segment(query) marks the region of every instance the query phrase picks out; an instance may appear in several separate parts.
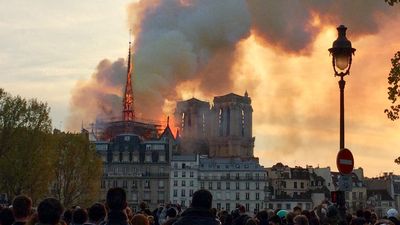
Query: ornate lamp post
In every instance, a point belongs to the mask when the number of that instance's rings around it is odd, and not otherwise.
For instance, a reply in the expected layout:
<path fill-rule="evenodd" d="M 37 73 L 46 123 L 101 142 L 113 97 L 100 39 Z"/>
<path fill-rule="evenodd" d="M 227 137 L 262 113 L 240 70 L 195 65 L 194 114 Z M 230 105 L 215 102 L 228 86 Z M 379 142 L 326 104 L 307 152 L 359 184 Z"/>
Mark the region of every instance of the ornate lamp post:
<path fill-rule="evenodd" d="M 332 56 L 332 63 L 335 74 L 335 76 L 340 76 L 339 84 L 340 92 L 340 150 L 345 148 L 344 127 L 344 93 L 345 81 L 343 77 L 350 74 L 350 70 L 352 61 L 352 56 L 356 50 L 352 46 L 351 42 L 346 38 L 346 33 L 347 27 L 341 25 L 337 28 L 338 32 L 338 37 L 333 43 L 332 48 L 329 49 L 329 51 Z"/>
<path fill-rule="evenodd" d="M 340 76 L 339 84 L 340 94 L 340 147 L 337 162 L 348 164 L 349 160 L 345 160 L 341 159 L 343 154 L 347 152 L 351 155 L 350 160 L 351 164 L 351 171 L 354 164 L 354 160 L 349 150 L 345 148 L 344 125 L 344 91 L 345 83 L 344 76 L 349 75 L 352 61 L 352 57 L 356 49 L 352 48 L 352 44 L 346 37 L 346 32 L 347 28 L 343 25 L 341 25 L 337 28 L 338 32 L 338 37 L 333 43 L 332 48 L 329 49 L 329 51 L 332 56 L 332 63 L 335 74 L 335 76 Z M 342 170 L 338 167 L 339 171 L 341 171 L 341 175 L 339 179 L 339 191 L 335 192 L 339 195 L 337 203 L 341 220 L 341 224 L 346 224 L 346 218 L 345 193 L 344 193 L 346 185 L 351 187 L 351 172 L 343 174 L 343 167 Z"/>

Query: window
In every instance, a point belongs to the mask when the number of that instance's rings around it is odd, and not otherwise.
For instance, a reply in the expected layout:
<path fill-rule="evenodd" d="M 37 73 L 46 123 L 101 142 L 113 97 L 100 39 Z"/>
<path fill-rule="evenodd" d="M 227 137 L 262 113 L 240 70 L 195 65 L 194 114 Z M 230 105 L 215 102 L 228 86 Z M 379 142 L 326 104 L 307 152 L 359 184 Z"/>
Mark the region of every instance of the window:
<path fill-rule="evenodd" d="M 230 190 L 230 182 L 226 182 L 226 190 Z"/>
<path fill-rule="evenodd" d="M 132 182 L 132 188 L 137 188 L 137 183 L 134 179 Z"/>
<path fill-rule="evenodd" d="M 250 195 L 247 191 L 245 194 L 246 200 L 249 200 L 250 199 Z"/>
<path fill-rule="evenodd" d="M 137 201 L 138 199 L 138 193 L 136 192 L 132 192 L 132 199 L 133 201 Z"/>
<path fill-rule="evenodd" d="M 189 191 L 189 197 L 192 197 L 194 192 L 194 191 L 195 190 L 191 189 Z"/>
<path fill-rule="evenodd" d="M 160 189 L 164 188 L 164 180 L 160 180 L 159 179 L 158 186 Z"/>
<path fill-rule="evenodd" d="M 304 188 L 304 183 L 302 181 L 300 184 L 301 188 Z"/>
<path fill-rule="evenodd" d="M 286 182 L 285 181 L 281 181 L 283 182 L 281 183 L 283 188 L 286 188 Z"/>
<path fill-rule="evenodd" d="M 250 174 L 248 173 L 246 173 L 245 176 L 247 180 L 250 179 Z"/>
<path fill-rule="evenodd" d="M 258 180 L 259 180 L 259 174 L 257 172 L 255 175 L 255 179 Z"/>
<path fill-rule="evenodd" d="M 194 181 L 192 180 L 190 180 L 190 186 L 193 187 L 194 185 Z"/>
<path fill-rule="evenodd" d="M 221 188 L 221 182 L 217 182 L 217 189 L 220 190 Z"/>
<path fill-rule="evenodd" d="M 260 207 L 259 203 L 256 203 L 256 207 L 255 208 L 258 213 L 260 209 Z"/>
<path fill-rule="evenodd" d="M 150 154 L 146 154 L 145 157 L 145 162 L 151 162 L 151 155 Z"/>
<path fill-rule="evenodd" d="M 290 204 L 286 204 L 286 209 L 289 210 L 291 209 L 291 205 Z"/>
<path fill-rule="evenodd" d="M 249 203 L 247 203 L 245 204 L 246 210 L 246 212 L 249 212 Z"/>
<path fill-rule="evenodd" d="M 150 187 L 150 181 L 149 180 L 145 180 L 145 187 L 143 187 L 149 189 Z"/>
<path fill-rule="evenodd" d="M 177 197 L 177 190 L 173 190 L 173 197 Z"/>
<path fill-rule="evenodd" d="M 359 199 L 363 199 L 363 192 L 359 192 Z"/>
<path fill-rule="evenodd" d="M 259 190 L 259 186 L 260 186 L 258 181 L 257 183 L 256 181 L 256 190 Z"/>
<path fill-rule="evenodd" d="M 182 207 L 186 207 L 186 201 L 185 200 L 181 200 L 181 205 Z"/>
<path fill-rule="evenodd" d="M 207 189 L 212 190 L 212 182 L 210 180 L 209 184 L 209 188 Z"/>
<path fill-rule="evenodd" d="M 173 186 L 177 187 L 175 186 L 178 186 L 178 181 L 176 180 L 174 180 L 173 185 Z"/>
<path fill-rule="evenodd" d="M 174 177 L 178 177 L 178 172 L 176 171 L 174 171 Z"/>
<path fill-rule="evenodd" d="M 240 193 L 238 192 L 236 192 L 236 200 L 240 200 Z"/>
<path fill-rule="evenodd" d="M 217 203 L 217 209 L 220 210 L 221 208 L 221 203 Z"/>
<path fill-rule="evenodd" d="M 226 175 L 226 179 L 229 180 L 230 178 L 230 173 L 227 173 Z"/>
<path fill-rule="evenodd" d="M 239 173 L 236 173 L 236 179 L 237 181 L 240 177 Z"/>
<path fill-rule="evenodd" d="M 143 197 L 144 200 L 147 201 L 145 200 L 150 201 L 151 197 L 150 199 L 151 194 L 150 191 L 145 191 Z"/>
<path fill-rule="evenodd" d="M 186 168 L 186 164 L 184 163 L 182 163 L 182 169 L 185 169 Z"/>
<path fill-rule="evenodd" d="M 123 180 L 123 188 L 126 189 L 127 187 L 127 180 Z"/>
<path fill-rule="evenodd" d="M 246 190 L 249 190 L 250 189 L 250 185 L 249 182 L 246 182 Z"/>
<path fill-rule="evenodd" d="M 186 185 L 186 184 L 185 180 L 182 180 L 182 186 L 185 187 Z"/>
<path fill-rule="evenodd" d="M 200 182 L 200 189 L 204 189 L 204 182 L 202 182 L 204 181 Z"/>
<path fill-rule="evenodd" d="M 282 204 L 281 203 L 277 203 L 277 207 L 278 209 L 282 208 Z"/>
<path fill-rule="evenodd" d="M 176 163 L 174 163 L 174 169 L 177 169 L 178 168 L 178 164 Z"/>
<path fill-rule="evenodd" d="M 226 207 L 225 205 L 226 211 L 230 212 L 230 203 L 226 203 Z"/>
<path fill-rule="evenodd" d="M 259 199 L 260 196 L 258 192 L 256 192 L 256 200 L 260 200 Z"/>
<path fill-rule="evenodd" d="M 182 171 L 182 177 L 186 177 L 186 172 L 184 171 Z"/>
<path fill-rule="evenodd" d="M 239 182 L 234 183 L 236 184 L 236 190 L 239 190 L 240 189 Z"/>
<path fill-rule="evenodd" d="M 297 182 L 294 182 L 294 188 L 297 188 Z"/>
<path fill-rule="evenodd" d="M 185 189 L 182 189 L 181 192 L 181 197 L 185 197 Z"/>
<path fill-rule="evenodd" d="M 357 195 L 356 197 L 357 193 L 358 192 L 352 192 L 352 198 L 353 200 L 357 198 Z"/>
<path fill-rule="evenodd" d="M 194 176 L 194 172 L 192 171 L 190 171 L 190 177 L 193 178 Z"/>

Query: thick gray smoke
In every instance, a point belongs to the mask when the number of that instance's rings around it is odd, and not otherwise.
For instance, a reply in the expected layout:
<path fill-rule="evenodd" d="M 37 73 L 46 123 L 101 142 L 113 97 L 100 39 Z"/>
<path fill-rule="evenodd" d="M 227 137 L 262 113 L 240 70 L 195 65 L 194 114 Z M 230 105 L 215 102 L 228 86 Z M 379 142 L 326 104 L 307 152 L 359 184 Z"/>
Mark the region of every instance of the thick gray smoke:
<path fill-rule="evenodd" d="M 293 54 L 308 54 L 315 39 L 322 27 L 314 22 L 318 19 L 321 24 L 338 25 L 342 23 L 351 28 L 352 35 L 359 36 L 378 32 L 378 17 L 383 14 L 390 15 L 392 9 L 382 1 L 374 0 L 278 0 L 143 0 L 128 6 L 128 25 L 135 33 L 133 84 L 134 82 L 135 107 L 138 117 L 159 119 L 163 113 L 162 109 L 166 100 L 173 101 L 177 99 L 176 87 L 186 81 L 197 81 L 198 86 L 193 88 L 207 96 L 212 96 L 231 92 L 235 78 L 231 76 L 231 70 L 239 53 L 236 48 L 239 42 L 253 33 L 261 44 L 281 52 Z M 100 63 L 97 71 L 87 83 L 78 85 L 73 94 L 72 104 L 73 118 L 83 117 L 84 120 L 94 120 L 97 116 L 105 114 L 119 115 L 126 72 L 126 64 L 123 59 L 112 63 L 108 61 Z M 87 109 L 86 99 L 90 96 L 97 99 L 92 109 Z M 110 93 L 106 86 L 108 85 L 114 92 Z"/>

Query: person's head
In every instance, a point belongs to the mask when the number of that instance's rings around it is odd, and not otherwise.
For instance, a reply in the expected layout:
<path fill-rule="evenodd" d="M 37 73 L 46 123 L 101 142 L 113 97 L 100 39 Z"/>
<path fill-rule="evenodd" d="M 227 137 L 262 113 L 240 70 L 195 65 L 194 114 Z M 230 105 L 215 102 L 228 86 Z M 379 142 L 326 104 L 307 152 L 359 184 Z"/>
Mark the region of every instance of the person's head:
<path fill-rule="evenodd" d="M 256 218 L 260 221 L 264 220 L 268 220 L 268 212 L 266 210 L 262 210 L 260 211 L 256 214 Z"/>
<path fill-rule="evenodd" d="M 369 210 L 364 210 L 363 212 L 363 216 L 367 222 L 367 223 L 371 223 L 371 211 Z"/>
<path fill-rule="evenodd" d="M 371 215 L 371 224 L 375 224 L 378 219 L 378 217 L 376 213 L 374 212 L 372 212 Z"/>
<path fill-rule="evenodd" d="M 106 198 L 106 203 L 107 207 L 111 210 L 121 211 L 125 209 L 127 207 L 126 194 L 125 190 L 121 188 L 117 187 L 116 188 L 112 188 L 108 190 Z"/>
<path fill-rule="evenodd" d="M 77 225 L 78 224 L 82 224 L 86 222 L 87 222 L 88 218 L 88 214 L 86 210 L 81 208 L 78 208 L 73 211 L 72 220 L 73 224 Z"/>
<path fill-rule="evenodd" d="M 60 220 L 63 211 L 63 207 L 60 202 L 56 199 L 52 198 L 47 198 L 42 201 L 38 206 L 37 210 L 38 214 L 38 219 L 40 223 L 48 224 L 53 225 L 57 224 Z"/>
<path fill-rule="evenodd" d="M 63 212 L 62 220 L 68 225 L 72 222 L 72 210 L 70 209 L 66 209 L 68 210 L 65 210 L 64 214 Z"/>
<path fill-rule="evenodd" d="M 13 211 L 9 208 L 3 208 L 0 212 L 0 224 L 3 225 L 9 225 L 13 224 L 15 220 L 14 221 Z"/>
<path fill-rule="evenodd" d="M 294 224 L 295 225 L 309 225 L 309 223 L 307 217 L 304 215 L 298 215 L 296 216 L 295 216 L 293 220 Z"/>
<path fill-rule="evenodd" d="M 139 204 L 139 208 L 143 211 L 148 208 L 148 207 L 146 202 L 142 202 Z"/>
<path fill-rule="evenodd" d="M 169 218 L 175 218 L 177 216 L 177 212 L 173 207 L 169 207 L 171 208 L 168 208 L 166 212 L 166 216 Z"/>
<path fill-rule="evenodd" d="M 294 212 L 288 212 L 286 215 L 286 220 L 287 224 L 293 224 L 294 222 L 293 220 L 296 215 Z"/>
<path fill-rule="evenodd" d="M 202 189 L 193 193 L 191 206 L 195 208 L 199 208 L 210 209 L 212 205 L 212 194 L 207 190 Z"/>
<path fill-rule="evenodd" d="M 302 211 L 302 208 L 299 206 L 295 206 L 293 209 L 293 213 L 296 215 L 300 215 Z"/>
<path fill-rule="evenodd" d="M 12 204 L 12 209 L 14 216 L 16 220 L 21 219 L 26 219 L 31 215 L 32 207 L 32 200 L 28 197 L 24 195 L 20 195 L 16 197 L 15 197 Z"/>
<path fill-rule="evenodd" d="M 103 220 L 104 219 L 106 215 L 106 211 L 105 206 L 101 203 L 95 203 L 89 208 L 88 213 L 88 217 L 91 222 L 95 222 L 96 223 Z"/>
<path fill-rule="evenodd" d="M 253 218 L 249 218 L 245 223 L 245 225 L 258 225 L 258 222 Z"/>
<path fill-rule="evenodd" d="M 142 214 L 137 214 L 133 216 L 131 223 L 131 225 L 149 225 L 149 221 L 147 217 L 148 216 L 146 216 Z"/>
<path fill-rule="evenodd" d="M 277 215 L 272 215 L 274 216 L 270 217 L 269 221 L 269 225 L 281 225 L 282 223 L 281 218 Z"/>
<path fill-rule="evenodd" d="M 359 217 L 363 217 L 364 215 L 364 213 L 362 209 L 358 209 L 356 212 L 356 216 Z"/>

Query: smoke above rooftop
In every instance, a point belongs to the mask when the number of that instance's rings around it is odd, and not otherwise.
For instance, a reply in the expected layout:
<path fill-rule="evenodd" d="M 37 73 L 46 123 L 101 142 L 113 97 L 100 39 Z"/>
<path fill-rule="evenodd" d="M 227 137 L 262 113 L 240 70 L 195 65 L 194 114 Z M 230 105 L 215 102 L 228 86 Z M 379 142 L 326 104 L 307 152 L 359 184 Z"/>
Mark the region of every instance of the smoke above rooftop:
<path fill-rule="evenodd" d="M 352 37 L 357 38 L 377 32 L 379 28 L 378 17 L 384 14 L 389 17 L 393 12 L 384 2 L 373 0 L 328 0 L 324 1 L 314 0 L 284 0 L 280 1 L 270 0 L 226 0 L 222 1 L 208 0 L 143 0 L 127 5 L 128 19 L 127 30 L 132 29 L 134 37 L 133 58 L 134 63 L 133 74 L 133 87 L 136 114 L 139 118 L 160 120 L 173 113 L 173 102 L 186 97 L 191 96 L 209 99 L 213 96 L 234 92 L 241 94 L 246 90 L 236 90 L 234 85 L 237 79 L 233 70 L 238 63 L 247 63 L 240 60 L 244 50 L 239 48 L 240 43 L 252 37 L 263 47 L 272 49 L 278 54 L 289 55 L 308 56 L 319 33 L 327 26 L 336 26 L 342 23 L 351 28 Z M 107 59 L 101 60 L 92 76 L 86 81 L 80 81 L 72 92 L 71 107 L 68 129 L 80 128 L 81 121 L 89 121 L 109 117 L 120 118 L 122 108 L 122 97 L 126 76 L 126 60 L 121 58 L 114 61 Z M 283 91 L 292 97 L 296 90 L 290 80 L 285 80 L 275 77 L 277 83 L 283 83 L 282 88 L 277 88 L 272 95 L 277 95 Z M 248 82 L 249 87 L 257 86 L 256 80 Z M 253 92 L 249 90 L 250 97 Z"/>

